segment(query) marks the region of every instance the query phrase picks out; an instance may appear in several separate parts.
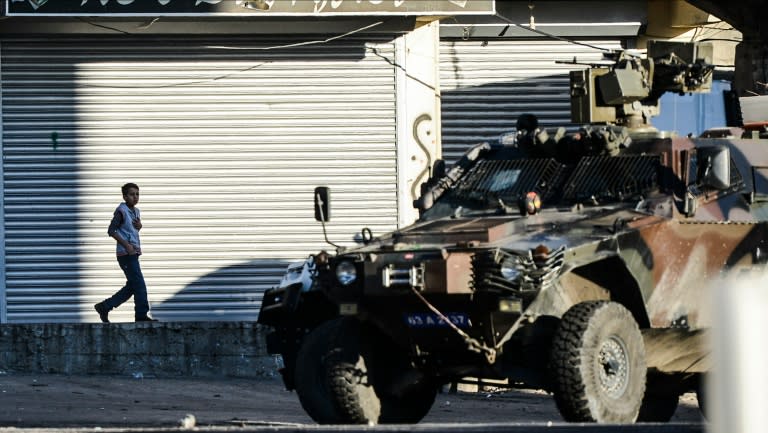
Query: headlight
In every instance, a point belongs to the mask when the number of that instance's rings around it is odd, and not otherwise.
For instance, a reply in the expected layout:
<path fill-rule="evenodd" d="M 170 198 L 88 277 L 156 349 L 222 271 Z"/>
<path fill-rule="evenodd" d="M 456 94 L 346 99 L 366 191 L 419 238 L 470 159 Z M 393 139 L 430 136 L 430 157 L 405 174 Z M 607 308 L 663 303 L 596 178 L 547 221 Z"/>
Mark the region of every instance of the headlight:
<path fill-rule="evenodd" d="M 502 262 L 500 271 L 502 276 L 508 281 L 513 281 L 520 276 L 520 272 L 517 260 L 512 258 L 507 258 Z"/>
<path fill-rule="evenodd" d="M 357 276 L 356 268 L 353 262 L 349 261 L 341 261 L 336 267 L 336 272 L 337 280 L 343 285 L 348 285 L 352 283 L 356 280 Z"/>

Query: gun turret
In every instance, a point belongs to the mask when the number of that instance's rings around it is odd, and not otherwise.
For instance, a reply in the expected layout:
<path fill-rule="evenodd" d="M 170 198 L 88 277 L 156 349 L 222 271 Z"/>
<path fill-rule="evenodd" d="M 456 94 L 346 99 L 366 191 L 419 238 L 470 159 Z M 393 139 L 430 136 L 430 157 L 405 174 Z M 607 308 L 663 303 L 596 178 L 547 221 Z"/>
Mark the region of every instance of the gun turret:
<path fill-rule="evenodd" d="M 691 93 L 702 93 L 710 91 L 714 66 L 711 64 L 712 46 L 704 44 L 651 41 L 648 46 L 647 58 L 632 56 L 623 51 L 608 53 L 607 58 L 613 61 L 612 65 L 597 64 L 591 65 L 588 69 L 571 72 L 571 115 L 573 123 L 600 123 L 623 126 L 633 129 L 652 129 L 650 118 L 659 114 L 659 99 L 664 92 Z"/>

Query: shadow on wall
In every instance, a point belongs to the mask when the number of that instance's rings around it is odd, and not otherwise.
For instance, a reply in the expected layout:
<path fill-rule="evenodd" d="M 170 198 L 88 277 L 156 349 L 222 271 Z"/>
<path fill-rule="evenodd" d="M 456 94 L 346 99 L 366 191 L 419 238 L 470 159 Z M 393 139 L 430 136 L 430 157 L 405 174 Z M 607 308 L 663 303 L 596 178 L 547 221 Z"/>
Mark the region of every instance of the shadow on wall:
<path fill-rule="evenodd" d="M 3 248 L 5 281 L 0 291 L 0 320 L 8 323 L 97 321 L 92 305 L 113 293 L 121 277 L 114 261 L 114 243 L 104 235 L 113 210 L 120 201 L 119 186 L 128 181 L 138 182 L 148 193 L 140 205 L 157 237 L 170 246 L 159 248 L 176 255 L 178 239 L 207 232 L 213 246 L 230 226 L 233 234 L 242 229 L 242 214 L 252 211 L 253 225 L 287 227 L 290 197 L 304 194 L 292 173 L 284 174 L 287 154 L 280 151 L 290 139 L 289 131 L 299 134 L 302 128 L 336 128 L 347 119 L 351 101 L 359 101 L 362 107 L 370 106 L 368 62 L 378 69 L 391 70 L 389 43 L 372 55 L 365 39 L 347 38 L 314 45 L 301 45 L 319 38 L 304 36 L 272 38 L 196 36 L 145 38 L 103 35 L 96 38 L 25 38 L 3 47 L 2 64 Z M 158 316 L 194 320 L 202 313 L 231 320 L 256 317 L 262 292 L 278 282 L 286 263 L 268 258 L 220 269 L 185 287 L 179 294 L 163 293 L 170 299 L 157 306 Z M 358 84 L 342 92 L 319 85 L 338 74 L 352 71 Z M 338 145 L 338 135 L 322 132 L 313 136 L 311 145 L 326 150 Z M 177 290 L 198 273 L 178 285 L 175 266 L 183 259 L 164 265 L 164 279 Z M 276 83 L 294 92 L 278 104 L 269 83 Z M 204 212 L 179 216 L 189 203 L 203 203 Z M 210 310 L 216 299 L 235 309 L 229 314 Z M 199 260 L 221 260 L 217 255 L 204 256 L 194 249 L 188 252 Z M 380 130 L 371 137 L 358 137 L 383 146 Z M 116 318 L 132 316 L 131 306 L 114 312 Z M 324 160 L 309 168 L 332 172 Z M 153 287 L 157 279 L 148 277 L 150 298 L 158 293 Z M 245 252 L 254 242 L 254 236 L 241 240 Z M 281 209 L 283 214 L 265 214 L 261 209 Z M 228 157 L 227 153 L 241 152 L 241 158 Z M 189 299 L 191 294 L 201 294 L 198 300 Z M 279 187 L 283 196 L 272 194 Z M 240 198 L 248 196 L 248 207 Z M 221 145 L 220 153 L 210 150 Z"/>
<path fill-rule="evenodd" d="M 568 71 L 562 73 L 535 77 L 512 81 L 488 83 L 476 86 L 459 87 L 451 90 L 443 90 L 441 97 L 442 135 L 442 150 L 445 161 L 455 161 L 472 145 L 483 142 L 496 142 L 501 134 L 514 130 L 518 117 L 525 113 L 531 113 L 537 116 L 542 127 L 547 128 L 570 125 L 570 104 L 569 89 L 570 83 Z"/>
<path fill-rule="evenodd" d="M 217 269 L 201 277 L 188 285 L 171 297 L 161 302 L 152 303 L 152 315 L 162 321 L 257 321 L 264 290 L 277 286 L 285 270 L 290 262 L 278 260 L 253 260 Z M 150 287 L 150 299 L 152 295 Z"/>

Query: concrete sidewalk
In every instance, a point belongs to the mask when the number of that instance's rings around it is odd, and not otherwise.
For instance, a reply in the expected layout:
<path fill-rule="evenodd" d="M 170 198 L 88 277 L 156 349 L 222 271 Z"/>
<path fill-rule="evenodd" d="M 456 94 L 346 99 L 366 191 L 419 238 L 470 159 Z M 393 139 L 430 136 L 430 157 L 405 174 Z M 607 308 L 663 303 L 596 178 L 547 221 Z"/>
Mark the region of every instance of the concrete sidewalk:
<path fill-rule="evenodd" d="M 131 322 L 127 323 L 76 323 L 0 324 L 0 371 L 31 373 L 51 373 L 81 375 L 98 374 L 105 375 L 145 375 L 157 377 L 234 377 L 253 378 L 268 377 L 275 372 L 274 358 L 266 353 L 265 337 L 267 329 L 253 322 Z"/>
<path fill-rule="evenodd" d="M 265 336 L 267 330 L 254 322 L 129 322 L 125 323 L 78 323 L 2 324 L 0 331 L 0 427 L 17 426 L 24 427 L 177 426 L 188 412 L 207 425 L 219 425 L 255 417 L 261 422 L 311 422 L 299 405 L 295 394 L 285 391 L 277 372 L 274 358 L 266 353 Z"/>

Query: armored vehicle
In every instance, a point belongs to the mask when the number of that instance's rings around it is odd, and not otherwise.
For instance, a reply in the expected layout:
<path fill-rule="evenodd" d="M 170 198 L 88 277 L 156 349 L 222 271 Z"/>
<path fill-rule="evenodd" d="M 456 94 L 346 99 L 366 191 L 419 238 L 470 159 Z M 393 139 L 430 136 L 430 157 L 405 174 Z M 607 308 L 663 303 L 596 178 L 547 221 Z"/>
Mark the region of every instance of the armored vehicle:
<path fill-rule="evenodd" d="M 645 57 L 613 52 L 610 64 L 596 64 L 571 74 L 573 122 L 584 125 L 573 130 L 540 128 L 534 115 L 521 115 L 515 132 L 494 143 L 477 144 L 447 170 L 436 167 L 415 204 L 421 217 L 410 226 L 376 237 L 363 228 L 361 245 L 312 254 L 305 262 L 290 266 L 279 285 L 265 293 L 258 321 L 273 328 L 268 338 L 268 351 L 282 356 L 284 385 L 297 393 L 304 410 L 318 423 L 414 423 L 426 416 L 441 386 L 467 377 L 498 380 L 507 385 L 551 391 L 564 420 L 579 422 L 669 421 L 675 411 L 680 393 L 696 390 L 710 366 L 706 333 L 712 319 L 707 306 L 707 288 L 725 275 L 762 268 L 768 259 L 768 203 L 767 198 L 768 140 L 760 140 L 760 131 L 719 130 L 696 137 L 673 137 L 650 126 L 661 93 L 707 91 L 713 74 L 704 48 L 696 45 L 653 44 Z M 325 224 L 329 213 L 329 189 L 321 186 L 315 190 L 315 216 Z"/>

